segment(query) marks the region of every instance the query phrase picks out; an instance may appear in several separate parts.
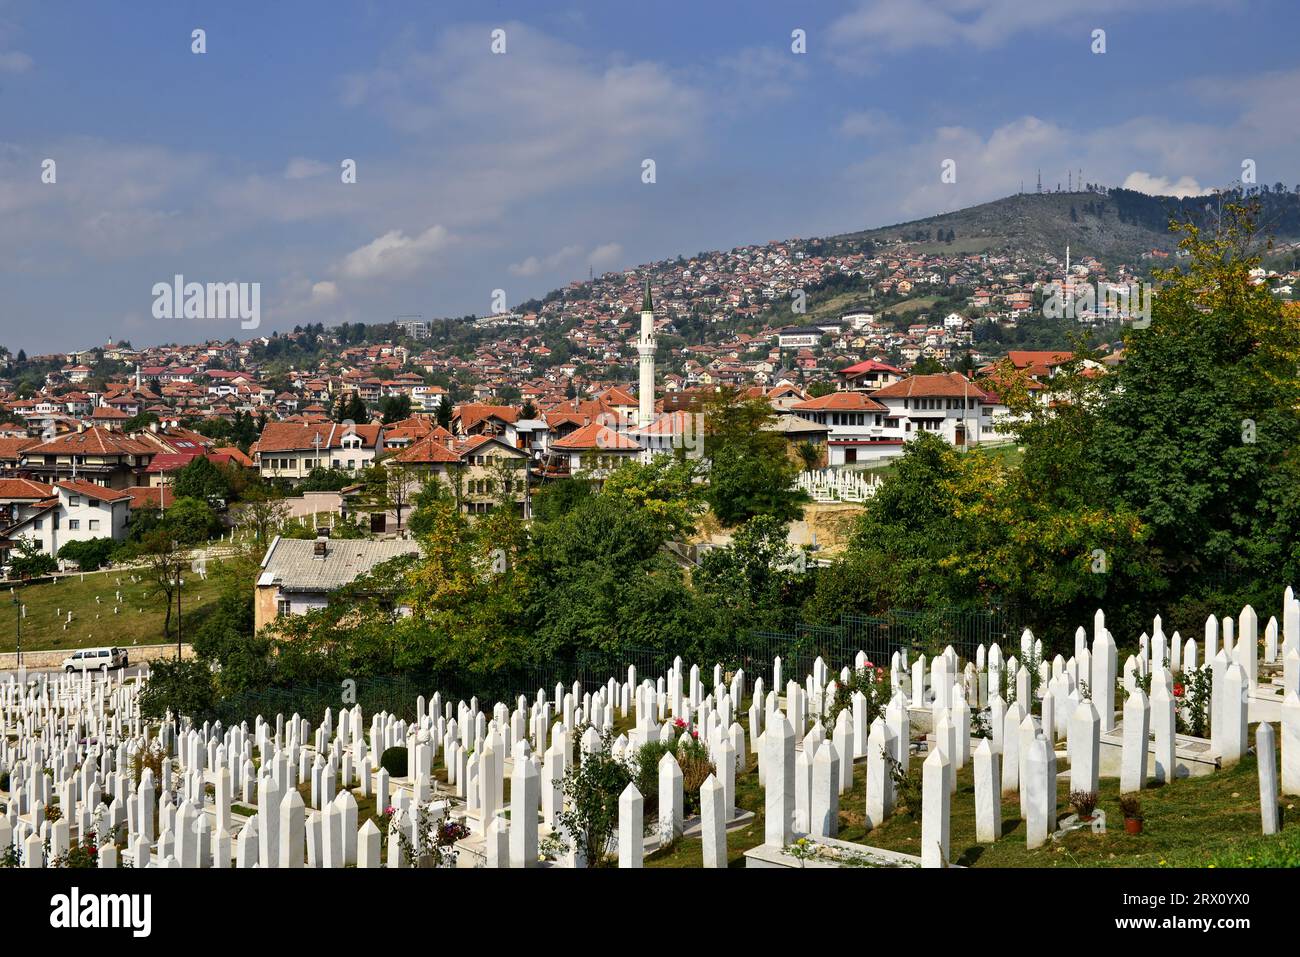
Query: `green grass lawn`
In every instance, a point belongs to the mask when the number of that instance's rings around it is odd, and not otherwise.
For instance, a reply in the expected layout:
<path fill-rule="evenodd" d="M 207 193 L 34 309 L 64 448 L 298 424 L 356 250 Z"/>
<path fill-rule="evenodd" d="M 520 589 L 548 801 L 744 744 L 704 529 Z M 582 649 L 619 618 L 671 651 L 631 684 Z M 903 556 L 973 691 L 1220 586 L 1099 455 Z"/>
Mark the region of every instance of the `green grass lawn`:
<path fill-rule="evenodd" d="M 1000 461 L 1003 465 L 1009 468 L 1014 468 L 1019 466 L 1024 457 L 1023 448 L 1013 442 L 1004 444 L 988 446 L 982 446 L 976 445 L 970 446 L 971 454 L 981 454 Z M 897 466 L 897 460 L 879 466 L 860 470 L 865 474 L 875 475 L 882 478 L 887 477 L 893 473 Z"/>
<path fill-rule="evenodd" d="M 176 612 L 173 604 L 171 637 L 166 639 L 163 632 L 165 610 L 159 589 L 143 580 L 145 572 L 134 571 L 140 583 L 131 582 L 132 571 L 124 569 L 61 578 L 57 582 L 16 587 L 13 594 L 28 608 L 22 623 L 22 644 L 24 651 L 57 650 L 114 645 L 128 647 L 138 644 L 156 644 L 175 640 Z M 186 575 L 181 602 L 182 622 L 185 633 L 200 622 L 216 603 L 217 585 L 203 581 L 196 575 Z M 6 601 L 0 604 L 2 617 L 0 648 L 11 652 L 15 641 L 16 609 Z M 114 615 L 115 594 L 121 590 L 124 603 Z M 73 611 L 73 620 L 64 631 L 67 612 Z"/>

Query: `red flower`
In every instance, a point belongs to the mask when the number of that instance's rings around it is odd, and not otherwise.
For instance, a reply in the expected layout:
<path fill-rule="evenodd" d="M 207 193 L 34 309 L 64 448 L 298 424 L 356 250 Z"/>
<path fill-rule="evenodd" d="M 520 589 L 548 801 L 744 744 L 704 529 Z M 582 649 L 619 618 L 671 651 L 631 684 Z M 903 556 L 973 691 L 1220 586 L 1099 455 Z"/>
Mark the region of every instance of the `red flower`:
<path fill-rule="evenodd" d="M 1173 689 L 1174 696 L 1179 698 L 1183 697 L 1185 692 L 1184 685 L 1180 683 L 1175 683 Z"/>
<path fill-rule="evenodd" d="M 693 739 L 698 739 L 698 731 L 693 731 L 691 732 Z"/>
<path fill-rule="evenodd" d="M 687 724 L 682 718 L 676 718 L 674 722 L 674 726 L 678 729 L 682 729 L 686 728 Z"/>

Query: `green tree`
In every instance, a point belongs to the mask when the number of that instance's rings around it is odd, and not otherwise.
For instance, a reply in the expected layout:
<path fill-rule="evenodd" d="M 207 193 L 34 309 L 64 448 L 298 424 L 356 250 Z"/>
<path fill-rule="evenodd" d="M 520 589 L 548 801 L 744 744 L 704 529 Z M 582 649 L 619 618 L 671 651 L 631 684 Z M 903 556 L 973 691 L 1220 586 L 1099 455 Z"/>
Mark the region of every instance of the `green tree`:
<path fill-rule="evenodd" d="M 196 545 L 204 543 L 219 531 L 220 524 L 214 511 L 206 502 L 198 498 L 178 497 L 166 511 L 159 525 L 160 530 L 170 535 L 183 545 Z"/>
<path fill-rule="evenodd" d="M 786 440 L 778 433 L 766 428 L 774 417 L 770 406 L 763 400 L 744 401 L 726 396 L 705 410 L 706 432 L 705 449 L 709 464 L 707 500 L 718 519 L 726 526 L 738 525 L 757 514 L 768 514 L 780 521 L 791 521 L 800 515 L 806 496 L 793 487 L 800 465 L 787 452 Z"/>
<path fill-rule="evenodd" d="M 139 704 L 142 714 L 148 718 L 160 720 L 167 716 L 187 716 L 201 723 L 212 715 L 217 699 L 212 672 L 208 663 L 193 659 L 177 661 L 164 659 L 151 662 L 149 679 L 140 693 Z"/>
<path fill-rule="evenodd" d="M 1255 216 L 1259 209 L 1228 204 L 1219 231 L 1211 235 L 1190 224 L 1177 225 L 1188 268 L 1161 270 L 1149 328 L 1133 329 L 1126 338 L 1125 356 L 1098 411 L 1091 459 L 1104 493 L 1140 514 L 1151 529 L 1151 539 L 1172 596 L 1188 596 L 1227 606 L 1270 601 L 1300 570 L 1300 379 L 1300 315 L 1281 306 L 1265 284 L 1255 284 L 1248 273 L 1259 261 Z"/>
<path fill-rule="evenodd" d="M 227 500 L 230 496 L 230 486 L 227 478 L 220 468 L 204 456 L 198 456 L 176 472 L 173 482 L 173 490 L 177 497 L 191 498 L 206 502 L 217 500 Z"/>

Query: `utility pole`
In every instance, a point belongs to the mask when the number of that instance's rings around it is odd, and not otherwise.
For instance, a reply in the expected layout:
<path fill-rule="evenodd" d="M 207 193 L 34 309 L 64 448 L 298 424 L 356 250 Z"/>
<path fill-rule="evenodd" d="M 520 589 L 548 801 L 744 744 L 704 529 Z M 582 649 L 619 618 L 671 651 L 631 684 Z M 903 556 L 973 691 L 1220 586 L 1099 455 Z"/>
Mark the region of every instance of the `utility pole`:
<path fill-rule="evenodd" d="M 22 669 L 21 630 L 22 606 L 19 598 L 15 596 L 11 600 L 16 609 L 17 617 L 17 637 L 16 650 L 17 654 L 16 667 Z"/>
<path fill-rule="evenodd" d="M 183 583 L 179 555 L 180 543 L 174 540 L 173 544 L 177 554 L 176 574 L 177 594 L 177 615 L 178 643 L 177 650 L 178 652 L 177 661 L 180 662 L 182 658 L 182 633 L 181 600 L 181 591 Z"/>

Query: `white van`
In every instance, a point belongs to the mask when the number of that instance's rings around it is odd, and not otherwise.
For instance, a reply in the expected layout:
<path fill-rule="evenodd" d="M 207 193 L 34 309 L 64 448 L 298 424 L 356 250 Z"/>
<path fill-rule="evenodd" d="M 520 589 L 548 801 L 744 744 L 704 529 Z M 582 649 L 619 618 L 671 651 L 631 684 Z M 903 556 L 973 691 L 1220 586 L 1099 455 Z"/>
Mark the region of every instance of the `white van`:
<path fill-rule="evenodd" d="M 128 658 L 126 650 L 118 647 L 106 647 L 79 650 L 63 660 L 63 670 L 68 673 L 78 671 L 97 670 L 104 667 L 111 669 L 128 666 Z"/>

